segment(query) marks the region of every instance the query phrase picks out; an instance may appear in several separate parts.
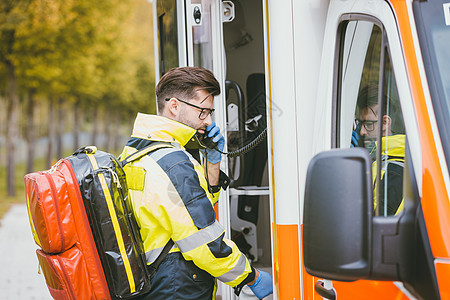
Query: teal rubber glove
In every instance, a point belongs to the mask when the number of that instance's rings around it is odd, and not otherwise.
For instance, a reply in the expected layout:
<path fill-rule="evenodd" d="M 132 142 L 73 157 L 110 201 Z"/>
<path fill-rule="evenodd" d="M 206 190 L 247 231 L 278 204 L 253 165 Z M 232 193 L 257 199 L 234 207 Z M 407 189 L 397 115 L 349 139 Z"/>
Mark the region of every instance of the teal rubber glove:
<path fill-rule="evenodd" d="M 221 153 L 219 152 L 223 152 L 225 141 L 223 136 L 220 131 L 220 128 L 213 122 L 211 125 L 206 128 L 207 136 L 213 138 L 212 141 L 217 144 L 217 150 L 215 149 L 210 149 L 208 148 L 204 149 L 200 149 L 200 151 L 207 160 L 209 162 L 213 164 L 219 163 L 221 160 Z"/>
<path fill-rule="evenodd" d="M 272 277 L 269 273 L 259 270 L 259 275 L 256 281 L 253 285 L 249 285 L 250 288 L 255 295 L 258 299 L 262 299 L 273 293 L 273 281 Z"/>

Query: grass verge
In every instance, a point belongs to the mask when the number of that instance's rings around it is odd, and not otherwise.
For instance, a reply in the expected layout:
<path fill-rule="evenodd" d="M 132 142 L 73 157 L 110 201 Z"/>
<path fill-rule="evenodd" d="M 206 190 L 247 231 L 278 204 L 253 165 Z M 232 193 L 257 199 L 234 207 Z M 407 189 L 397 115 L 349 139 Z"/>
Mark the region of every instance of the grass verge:
<path fill-rule="evenodd" d="M 15 170 L 15 196 L 8 196 L 7 189 L 7 166 L 0 166 L 0 221 L 4 215 L 9 209 L 13 204 L 26 203 L 26 195 L 24 189 L 24 177 L 26 173 L 26 163 L 17 163 Z M 36 159 L 34 163 L 34 170 L 46 170 L 45 161 L 42 157 L 42 159 Z"/>
<path fill-rule="evenodd" d="M 15 172 L 15 196 L 7 196 L 7 168 L 4 166 L 0 166 L 0 221 L 4 215 L 9 209 L 11 205 L 21 203 L 26 203 L 26 196 L 24 188 L 24 177 L 26 173 L 26 163 L 20 163 L 16 165 Z M 34 171 L 43 170 L 47 170 L 45 160 L 46 159 L 42 158 L 40 159 L 36 159 L 34 163 Z M 115 156 L 121 153 L 121 149 L 112 152 Z M 73 151 L 65 153 L 64 157 L 71 155 Z M 57 163 L 56 159 L 53 163 Z"/>
<path fill-rule="evenodd" d="M 8 196 L 7 185 L 7 167 L 3 166 L 0 167 L 0 221 L 4 215 L 9 209 L 13 204 L 22 203 L 26 203 L 26 196 L 24 192 L 24 179 L 25 171 L 26 167 L 24 163 L 16 164 L 15 173 L 15 196 Z M 43 160 L 41 165 L 36 162 L 36 168 L 43 168 Z"/>

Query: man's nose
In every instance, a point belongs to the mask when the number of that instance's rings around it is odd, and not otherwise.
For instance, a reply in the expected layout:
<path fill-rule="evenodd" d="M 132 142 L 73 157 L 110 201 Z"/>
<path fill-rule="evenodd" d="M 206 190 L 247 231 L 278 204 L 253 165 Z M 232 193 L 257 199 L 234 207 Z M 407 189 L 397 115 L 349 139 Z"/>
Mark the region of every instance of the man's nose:
<path fill-rule="evenodd" d="M 365 126 L 361 126 L 360 133 L 360 135 L 367 135 L 368 133 L 366 129 L 365 130 Z"/>
<path fill-rule="evenodd" d="M 209 115 L 203 120 L 203 123 L 207 126 L 213 125 L 212 124 L 212 119 L 211 114 L 207 114 Z"/>

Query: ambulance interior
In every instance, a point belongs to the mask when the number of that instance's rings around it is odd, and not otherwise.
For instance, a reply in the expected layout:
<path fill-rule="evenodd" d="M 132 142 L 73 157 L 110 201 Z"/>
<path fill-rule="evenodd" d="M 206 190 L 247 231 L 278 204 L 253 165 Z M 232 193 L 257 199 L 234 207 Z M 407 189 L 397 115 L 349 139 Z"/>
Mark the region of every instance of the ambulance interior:
<path fill-rule="evenodd" d="M 264 55 L 263 6 L 262 1 L 254 0 L 233 0 L 235 16 L 232 22 L 223 22 L 223 33 L 226 62 L 227 125 L 228 145 L 228 152 L 241 148 L 264 135 L 267 126 Z M 230 201 L 231 237 L 252 262 L 252 266 L 271 272 L 271 243 L 270 220 L 269 185 L 267 169 L 267 138 L 264 138 L 258 145 L 244 155 L 234 158 L 229 158 L 229 170 L 228 174 L 231 180 L 229 195 Z"/>
<path fill-rule="evenodd" d="M 226 63 L 226 83 L 228 152 L 244 147 L 256 139 L 261 139 L 260 143 L 244 155 L 228 159 L 229 169 L 228 174 L 231 180 L 229 193 L 231 238 L 252 262 L 253 266 L 271 273 L 271 247 L 269 183 L 267 165 L 268 152 L 267 143 L 267 138 L 261 138 L 266 132 L 267 125 L 264 53 L 263 9 L 261 0 L 234 0 L 234 19 L 230 22 L 223 22 L 223 34 Z M 246 290 L 242 290 L 241 300 L 246 297 Z"/>

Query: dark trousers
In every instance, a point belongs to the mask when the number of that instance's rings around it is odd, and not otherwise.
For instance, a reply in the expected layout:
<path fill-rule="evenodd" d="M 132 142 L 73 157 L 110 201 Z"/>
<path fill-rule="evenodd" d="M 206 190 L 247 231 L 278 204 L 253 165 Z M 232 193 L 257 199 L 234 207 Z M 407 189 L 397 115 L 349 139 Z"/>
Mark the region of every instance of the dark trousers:
<path fill-rule="evenodd" d="M 147 300 L 207 300 L 212 299 L 215 288 L 215 279 L 207 272 L 199 268 L 191 261 L 186 261 L 178 251 L 174 253 L 169 253 L 160 265 L 151 283 L 151 289 L 149 293 L 140 297 L 132 299 Z"/>

